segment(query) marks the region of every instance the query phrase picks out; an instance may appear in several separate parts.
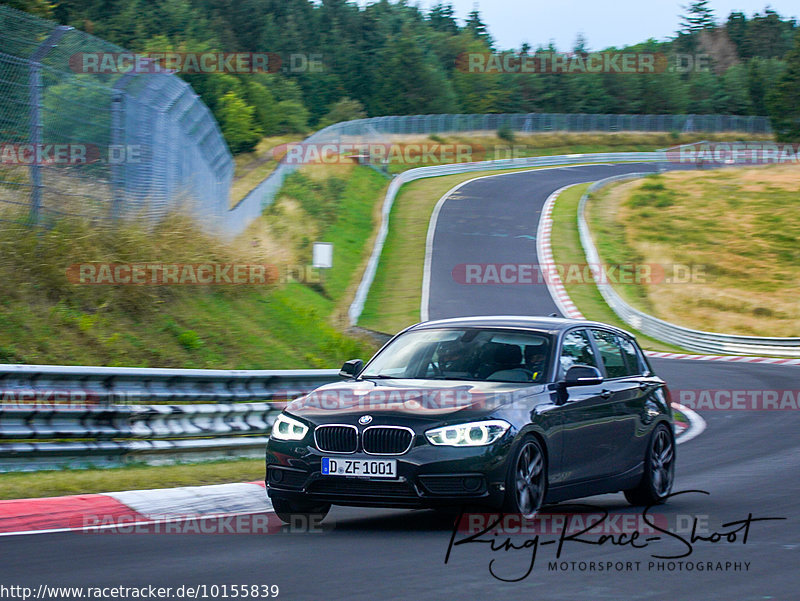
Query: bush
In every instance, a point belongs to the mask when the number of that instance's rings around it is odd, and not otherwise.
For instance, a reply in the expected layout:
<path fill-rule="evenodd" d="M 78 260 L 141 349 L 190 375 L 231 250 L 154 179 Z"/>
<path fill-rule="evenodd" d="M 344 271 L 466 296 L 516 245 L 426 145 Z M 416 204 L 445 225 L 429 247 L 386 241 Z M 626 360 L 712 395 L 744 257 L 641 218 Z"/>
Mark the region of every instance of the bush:
<path fill-rule="evenodd" d="M 278 125 L 280 133 L 305 133 L 308 128 L 309 111 L 301 102 L 293 100 L 285 100 L 278 103 L 279 125 Z"/>
<path fill-rule="evenodd" d="M 220 100 L 219 116 L 222 132 L 231 150 L 235 154 L 252 151 L 261 139 L 262 129 L 256 124 L 254 116 L 255 111 L 254 107 L 248 105 L 233 92 L 228 92 Z"/>
<path fill-rule="evenodd" d="M 331 105 L 329 112 L 319 121 L 319 128 L 323 128 L 331 124 L 365 118 L 367 115 L 363 104 L 357 100 L 352 99 L 348 97 L 344 97 L 335 103 Z"/>
<path fill-rule="evenodd" d="M 511 127 L 507 125 L 502 125 L 497 131 L 497 135 L 499 138 L 508 142 L 513 142 L 515 139 L 515 135 Z"/>
<path fill-rule="evenodd" d="M 192 330 L 188 330 L 179 334 L 177 338 L 179 343 L 188 350 L 195 350 L 201 347 L 203 343 L 198 334 Z"/>

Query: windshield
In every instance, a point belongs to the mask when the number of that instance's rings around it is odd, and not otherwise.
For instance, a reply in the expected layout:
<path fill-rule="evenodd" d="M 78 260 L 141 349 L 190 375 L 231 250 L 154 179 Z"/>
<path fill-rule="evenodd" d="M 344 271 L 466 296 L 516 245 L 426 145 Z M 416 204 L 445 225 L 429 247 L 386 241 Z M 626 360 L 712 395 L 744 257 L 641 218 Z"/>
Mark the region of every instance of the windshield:
<path fill-rule="evenodd" d="M 531 332 L 512 330 L 470 328 L 466 329 L 428 329 L 411 331 L 400 336 L 379 353 L 368 365 L 360 378 L 432 379 L 513 382 L 545 382 L 547 368 L 550 364 L 551 341 L 548 335 Z"/>

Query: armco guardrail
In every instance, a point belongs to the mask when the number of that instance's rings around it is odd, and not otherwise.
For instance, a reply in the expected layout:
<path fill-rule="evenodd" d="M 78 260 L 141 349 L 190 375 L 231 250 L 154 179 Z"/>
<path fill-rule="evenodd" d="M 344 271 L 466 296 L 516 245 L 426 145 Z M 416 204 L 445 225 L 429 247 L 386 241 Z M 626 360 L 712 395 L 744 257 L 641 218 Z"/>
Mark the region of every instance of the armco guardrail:
<path fill-rule="evenodd" d="M 156 463 L 233 456 L 262 456 L 273 420 L 282 405 L 265 401 L 290 399 L 338 378 L 338 370 L 201 370 L 15 365 L 0 365 L 0 471 L 28 470 L 117 465 L 132 461 Z"/>
<path fill-rule="evenodd" d="M 743 355 L 773 355 L 795 357 L 800 357 L 800 338 L 761 337 L 733 335 L 695 330 L 676 325 L 654 317 L 634 308 L 624 301 L 608 282 L 598 282 L 597 286 L 605 301 L 622 320 L 632 327 L 656 339 L 691 350 L 705 353 Z M 651 175 L 646 173 L 639 173 L 612 177 L 593 183 L 580 200 L 578 212 L 578 224 L 581 242 L 583 246 L 588 264 L 598 265 L 602 262 L 592 239 L 585 217 L 585 208 L 591 194 L 604 186 L 618 181 Z"/>
<path fill-rule="evenodd" d="M 368 263 L 354 299 L 348 311 L 350 325 L 356 325 L 361 314 L 375 276 L 385 240 L 388 233 L 389 217 L 394 200 L 402 185 L 418 179 L 470 172 L 536 167 L 615 162 L 667 162 L 666 152 L 659 152 L 577 154 L 561 155 L 450 164 L 412 169 L 401 173 L 393 179 L 387 191 L 382 208 L 380 228 Z"/>

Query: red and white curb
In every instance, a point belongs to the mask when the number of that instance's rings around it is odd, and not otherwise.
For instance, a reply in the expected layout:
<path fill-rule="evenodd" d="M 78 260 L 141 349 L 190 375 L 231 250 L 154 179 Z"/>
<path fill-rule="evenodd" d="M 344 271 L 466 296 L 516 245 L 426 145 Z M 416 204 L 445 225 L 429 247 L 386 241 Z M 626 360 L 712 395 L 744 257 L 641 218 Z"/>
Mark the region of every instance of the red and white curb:
<path fill-rule="evenodd" d="M 706 428 L 706 423 L 704 419 L 693 410 L 676 402 L 672 402 L 671 406 L 675 409 L 683 414 L 688 420 L 688 424 L 681 422 L 675 422 L 675 432 L 676 436 L 675 440 L 676 444 L 682 444 L 694 438 L 703 432 Z"/>
<path fill-rule="evenodd" d="M 70 496 L 0 501 L 0 536 L 65 532 L 83 532 L 122 531 L 126 528 L 218 518 L 222 516 L 248 516 L 272 512 L 272 506 L 266 494 L 263 482 L 253 482 L 105 493 Z"/>
<path fill-rule="evenodd" d="M 549 277 L 545 278 L 546 285 L 553 300 L 561 313 L 566 317 L 574 319 L 585 319 L 567 293 L 554 262 L 551 245 L 551 237 L 553 224 L 552 219 L 552 213 L 555 201 L 563 192 L 576 184 L 571 184 L 558 189 L 548 196 L 542 209 L 537 230 L 536 242 L 538 259 L 542 272 L 547 273 Z"/>
<path fill-rule="evenodd" d="M 546 279 L 548 290 L 556 305 L 564 316 L 573 319 L 586 319 L 570 298 L 564 286 L 554 262 L 551 245 L 551 236 L 553 224 L 552 213 L 556 199 L 567 189 L 577 184 L 570 184 L 559 189 L 552 193 L 546 200 L 542 210 L 537 232 L 537 253 L 540 264 L 549 275 Z M 649 357 L 680 360 L 693 360 L 782 365 L 800 365 L 800 359 L 790 358 L 777 358 L 750 356 L 716 355 L 704 355 L 648 351 L 644 351 Z"/>

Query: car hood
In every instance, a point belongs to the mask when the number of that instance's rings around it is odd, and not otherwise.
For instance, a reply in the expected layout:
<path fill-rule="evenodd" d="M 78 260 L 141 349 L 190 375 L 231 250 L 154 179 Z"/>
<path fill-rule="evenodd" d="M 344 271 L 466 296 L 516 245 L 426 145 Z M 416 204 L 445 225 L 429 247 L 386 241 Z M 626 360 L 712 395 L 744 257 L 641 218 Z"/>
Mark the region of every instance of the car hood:
<path fill-rule="evenodd" d="M 349 423 L 361 416 L 369 414 L 376 424 L 393 417 L 400 416 L 428 421 L 449 421 L 453 419 L 484 417 L 494 413 L 500 406 L 537 394 L 545 388 L 542 384 L 526 385 L 515 383 L 427 380 L 359 380 L 325 385 L 302 397 L 287 404 L 286 411 L 294 415 L 319 423 L 335 421 Z"/>

